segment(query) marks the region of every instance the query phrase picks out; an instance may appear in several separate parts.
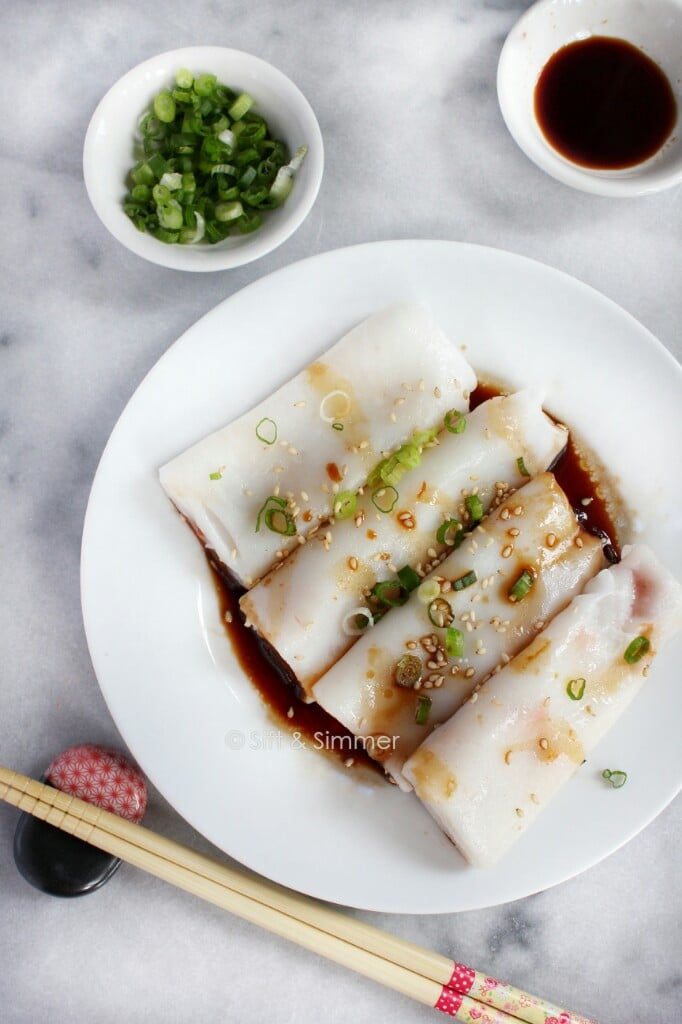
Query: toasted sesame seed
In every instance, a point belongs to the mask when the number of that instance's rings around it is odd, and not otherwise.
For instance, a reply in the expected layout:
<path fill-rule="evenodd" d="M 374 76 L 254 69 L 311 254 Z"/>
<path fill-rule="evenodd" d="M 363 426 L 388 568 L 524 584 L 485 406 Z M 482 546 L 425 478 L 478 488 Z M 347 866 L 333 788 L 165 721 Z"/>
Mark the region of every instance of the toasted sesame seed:
<path fill-rule="evenodd" d="M 533 803 L 537 805 L 540 802 L 538 797 L 535 793 L 531 793 L 530 795 L 530 799 Z"/>
<path fill-rule="evenodd" d="M 513 510 L 513 515 L 518 517 L 523 515 L 524 511 L 524 509 L 522 505 L 517 505 Z"/>
<path fill-rule="evenodd" d="M 233 619 L 233 615 L 232 614 L 229 610 L 225 612 L 225 617 L 224 615 L 225 621 L 227 624 L 232 623 Z"/>
<path fill-rule="evenodd" d="M 579 536 L 577 536 L 574 541 L 575 545 L 577 548 L 581 548 L 584 546 L 584 542 L 582 538 Z"/>
<path fill-rule="evenodd" d="M 305 407 L 306 406 L 306 402 L 305 400 L 301 400 L 294 403 L 294 407 L 297 408 Z"/>
<path fill-rule="evenodd" d="M 352 556 L 348 560 L 348 565 L 351 570 L 356 571 L 358 567 L 358 561 L 356 557 Z"/>
<path fill-rule="evenodd" d="M 472 678 L 475 674 L 475 668 L 471 667 L 467 668 L 464 674 L 466 678 Z"/>
<path fill-rule="evenodd" d="M 543 620 L 539 620 L 534 623 L 534 628 L 538 631 L 544 629 L 545 625 L 545 621 Z"/>
<path fill-rule="evenodd" d="M 507 532 L 509 536 L 514 537 L 518 537 L 520 533 L 520 529 L 513 527 L 515 528 L 510 528 Z"/>
<path fill-rule="evenodd" d="M 587 713 L 593 717 L 597 717 L 591 705 L 586 705 L 585 709 L 586 713 Z"/>
<path fill-rule="evenodd" d="M 513 552 L 513 545 L 506 545 L 501 552 L 502 557 L 506 559 L 510 557 Z"/>
<path fill-rule="evenodd" d="M 405 382 L 402 382 L 401 386 L 405 391 L 410 392 L 412 389 L 411 385 Z"/>
<path fill-rule="evenodd" d="M 444 682 L 444 676 L 440 675 L 435 679 L 434 683 L 434 687 L 438 688 L 442 687 Z"/>
<path fill-rule="evenodd" d="M 406 642 L 406 646 L 408 650 L 413 650 L 417 649 L 417 645 L 418 646 L 416 642 L 411 640 Z"/>
<path fill-rule="evenodd" d="M 329 487 L 326 483 L 326 482 L 321 484 L 321 489 L 323 493 L 328 494 L 330 493 Z"/>
<path fill-rule="evenodd" d="M 292 446 L 291 445 L 288 449 L 288 453 L 293 456 L 296 456 L 300 454 L 299 450 L 296 448 Z"/>
<path fill-rule="evenodd" d="M 582 499 L 581 500 L 581 505 L 584 506 L 588 506 L 592 503 L 594 499 L 591 497 L 586 497 Z"/>
<path fill-rule="evenodd" d="M 273 468 L 273 473 L 278 474 L 280 474 L 284 472 L 284 467 L 280 465 L 278 465 Z"/>
<path fill-rule="evenodd" d="M 234 559 L 237 557 L 237 549 L 235 548 L 233 548 L 231 552 L 231 556 L 233 560 Z"/>
<path fill-rule="evenodd" d="M 503 520 L 508 520 L 510 516 L 510 511 L 509 509 L 505 507 L 501 512 L 499 517 Z"/>
<path fill-rule="evenodd" d="M 441 391 L 440 387 L 436 386 L 433 389 L 433 394 L 436 399 L 440 399 L 441 397 Z"/>
<path fill-rule="evenodd" d="M 294 710 L 293 706 L 289 708 L 287 712 L 287 717 L 291 720 L 294 716 Z"/>
<path fill-rule="evenodd" d="M 298 544 L 302 546 L 306 543 L 306 538 L 300 534 L 297 538 L 297 540 Z"/>
<path fill-rule="evenodd" d="M 363 440 L 359 445 L 360 450 L 363 450 L 369 447 L 369 441 L 365 440 Z"/>
<path fill-rule="evenodd" d="M 541 749 L 546 750 L 547 750 L 549 746 L 549 741 L 545 738 L 541 738 L 539 741 L 539 745 Z"/>
<path fill-rule="evenodd" d="M 470 703 L 473 703 L 477 702 L 478 698 L 478 693 L 479 692 L 475 691 L 471 694 L 470 699 Z"/>
<path fill-rule="evenodd" d="M 307 492 L 305 491 L 301 491 L 300 494 L 301 498 L 303 502 L 308 502 L 309 500 L 309 496 Z"/>
<path fill-rule="evenodd" d="M 423 392 L 425 388 L 425 383 L 423 379 L 420 379 L 418 385 L 418 391 Z"/>
<path fill-rule="evenodd" d="M 397 421 L 397 417 L 395 413 L 396 412 L 391 412 L 390 415 L 390 420 L 394 423 L 398 422 Z"/>
<path fill-rule="evenodd" d="M 543 704 L 545 706 L 549 706 L 549 705 L 551 701 L 551 696 L 550 698 L 549 696 L 544 699 Z"/>
<path fill-rule="evenodd" d="M 553 548 L 557 542 L 557 536 L 551 532 L 546 535 L 546 543 L 549 548 Z"/>
<path fill-rule="evenodd" d="M 524 812 L 522 808 L 517 807 L 515 810 L 517 817 L 521 818 L 524 816 Z"/>
<path fill-rule="evenodd" d="M 501 657 L 503 662 L 506 664 L 511 660 L 510 656 L 506 652 L 502 652 Z"/>
<path fill-rule="evenodd" d="M 353 763 L 354 765 L 354 760 L 351 756 L 344 761 L 344 766 L 348 768 L 352 767 Z"/>

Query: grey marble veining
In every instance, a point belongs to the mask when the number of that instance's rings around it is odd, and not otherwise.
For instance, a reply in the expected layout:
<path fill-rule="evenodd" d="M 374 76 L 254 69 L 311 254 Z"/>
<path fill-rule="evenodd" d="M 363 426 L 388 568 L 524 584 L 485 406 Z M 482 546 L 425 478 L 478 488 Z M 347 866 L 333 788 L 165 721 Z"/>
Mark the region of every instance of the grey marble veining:
<path fill-rule="evenodd" d="M 521 0 L 377 0 L 373 3 L 294 0 L 288 4 L 166 0 L 162 6 L 127 1 L 1 3 L 4 131 L 1 158 L 4 230 L 0 319 L 0 652 L 1 660 L 0 761 L 37 776 L 57 752 L 80 740 L 122 745 L 94 678 L 81 623 L 78 572 L 82 522 L 92 478 L 108 435 L 137 384 L 176 337 L 216 303 L 256 278 L 302 257 L 358 242 L 401 237 L 432 237 L 476 242 L 516 251 L 565 270 L 602 291 L 638 318 L 680 359 L 682 189 L 636 200 L 609 200 L 574 192 L 545 176 L 521 154 L 503 125 L 495 94 L 495 67 L 504 36 L 527 4 Z M 127 252 L 105 232 L 89 206 L 80 171 L 84 131 L 99 98 L 122 73 L 155 52 L 196 43 L 222 44 L 258 53 L 295 79 L 316 110 L 325 139 L 326 171 L 318 202 L 297 234 L 271 256 L 229 274 L 185 275 L 153 266 Z M 4 1022 L 212 1022 L 427 1021 L 433 1013 L 126 867 L 98 894 L 71 903 L 43 898 L 19 878 L 10 855 L 16 812 L 0 805 L 0 1019 Z M 462 914 L 425 917 L 360 916 L 418 943 L 445 952 L 598 1018 L 601 1024 L 678 1021 L 682 985 L 679 854 L 681 811 L 678 801 L 628 845 L 577 879 L 512 905 Z M 154 793 L 148 825 L 203 850 L 210 848 Z"/>

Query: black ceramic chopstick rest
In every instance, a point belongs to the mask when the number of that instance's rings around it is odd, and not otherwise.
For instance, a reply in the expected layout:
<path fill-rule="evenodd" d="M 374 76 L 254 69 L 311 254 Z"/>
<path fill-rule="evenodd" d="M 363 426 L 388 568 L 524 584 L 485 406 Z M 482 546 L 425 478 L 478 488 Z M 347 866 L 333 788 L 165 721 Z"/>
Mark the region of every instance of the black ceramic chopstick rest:
<path fill-rule="evenodd" d="M 22 813 L 16 827 L 14 839 L 14 857 L 18 870 L 28 882 L 45 893 L 67 897 L 83 895 L 98 889 L 113 875 L 120 863 L 119 859 L 26 813 Z M 137 765 L 121 753 L 90 744 L 80 744 L 63 752 L 49 766 L 42 779 L 47 784 L 136 823 L 141 821 L 147 806 L 147 790 L 144 778 Z"/>

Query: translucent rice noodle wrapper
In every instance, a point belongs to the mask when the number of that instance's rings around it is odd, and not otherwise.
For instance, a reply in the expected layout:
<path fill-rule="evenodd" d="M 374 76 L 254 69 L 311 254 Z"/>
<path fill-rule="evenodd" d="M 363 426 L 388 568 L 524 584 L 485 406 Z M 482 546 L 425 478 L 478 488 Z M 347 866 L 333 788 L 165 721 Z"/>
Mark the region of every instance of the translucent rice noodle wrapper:
<path fill-rule="evenodd" d="M 574 773 L 631 702 L 647 679 L 652 661 L 665 641 L 682 626 L 682 588 L 646 546 L 626 548 L 621 563 L 602 571 L 524 651 L 480 689 L 475 703 L 470 701 L 425 741 L 403 768 L 420 799 L 468 861 L 479 868 L 495 864 Z"/>
<path fill-rule="evenodd" d="M 567 499 L 551 473 L 543 473 L 506 498 L 431 576 L 436 587 L 423 583 L 407 604 L 391 613 L 363 637 L 315 686 L 312 693 L 320 705 L 364 741 L 369 753 L 383 762 L 383 767 L 403 789 L 411 789 L 411 782 L 403 773 L 403 764 L 436 726 L 450 718 L 480 684 L 501 670 L 504 664 L 531 641 L 544 626 L 606 564 L 600 541 L 581 530 Z M 400 659 L 419 659 L 421 673 L 413 687 L 399 685 L 401 669 L 417 663 Z M 459 656 L 449 656 L 448 645 L 456 650 L 455 641 L 463 645 Z M 523 597 L 513 597 L 524 589 L 519 581 L 533 580 Z"/>
<path fill-rule="evenodd" d="M 449 410 L 467 411 L 470 392 L 476 387 L 476 376 L 462 355 L 422 307 L 404 302 L 383 310 L 363 322 L 271 396 L 239 418 L 186 450 L 160 469 L 160 483 L 202 542 L 240 584 L 249 587 L 298 542 L 320 519 L 331 515 L 334 499 L 332 478 L 343 478 L 343 489 L 356 491 L 382 455 L 405 442 L 413 433 L 435 426 Z"/>
<path fill-rule="evenodd" d="M 435 446 L 424 448 L 420 464 L 406 471 L 394 486 L 368 485 L 349 516 L 320 531 L 247 594 L 240 603 L 248 625 L 252 625 L 286 663 L 308 695 L 314 684 L 357 640 L 359 631 L 353 627 L 355 611 L 367 604 L 365 593 L 380 582 L 396 579 L 396 570 L 408 565 L 423 575 L 453 546 L 456 535 L 455 525 L 438 538 L 438 531 L 452 518 L 468 528 L 471 524 L 464 497 L 475 493 L 484 513 L 527 480 L 527 476 L 546 470 L 564 449 L 568 435 L 566 428 L 555 424 L 542 410 L 542 393 L 531 389 L 486 401 L 455 426 L 461 433 L 443 429 Z"/>

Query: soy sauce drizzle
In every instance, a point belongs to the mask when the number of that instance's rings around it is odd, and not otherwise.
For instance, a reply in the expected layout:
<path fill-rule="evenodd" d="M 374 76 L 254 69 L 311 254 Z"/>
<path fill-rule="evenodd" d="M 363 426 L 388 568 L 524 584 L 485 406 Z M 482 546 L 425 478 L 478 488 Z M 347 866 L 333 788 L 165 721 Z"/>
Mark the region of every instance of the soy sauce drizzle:
<path fill-rule="evenodd" d="M 238 661 L 281 729 L 300 734 L 307 747 L 326 752 L 346 767 L 371 769 L 373 775 L 385 778 L 381 765 L 368 756 L 355 736 L 318 705 L 303 702 L 293 673 L 270 646 L 261 639 L 255 631 L 246 626 L 238 602 L 244 591 L 224 570 L 212 552 L 206 551 L 218 597 L 222 621 Z M 566 494 L 582 527 L 603 540 L 605 557 L 611 562 L 619 560 L 615 527 L 598 486 L 573 441 L 569 439 L 568 446 L 552 468 L 557 481 Z M 505 393 L 501 388 L 487 384 L 479 384 L 470 397 L 471 412 L 486 400 Z M 293 707 L 293 718 L 288 714 Z"/>

